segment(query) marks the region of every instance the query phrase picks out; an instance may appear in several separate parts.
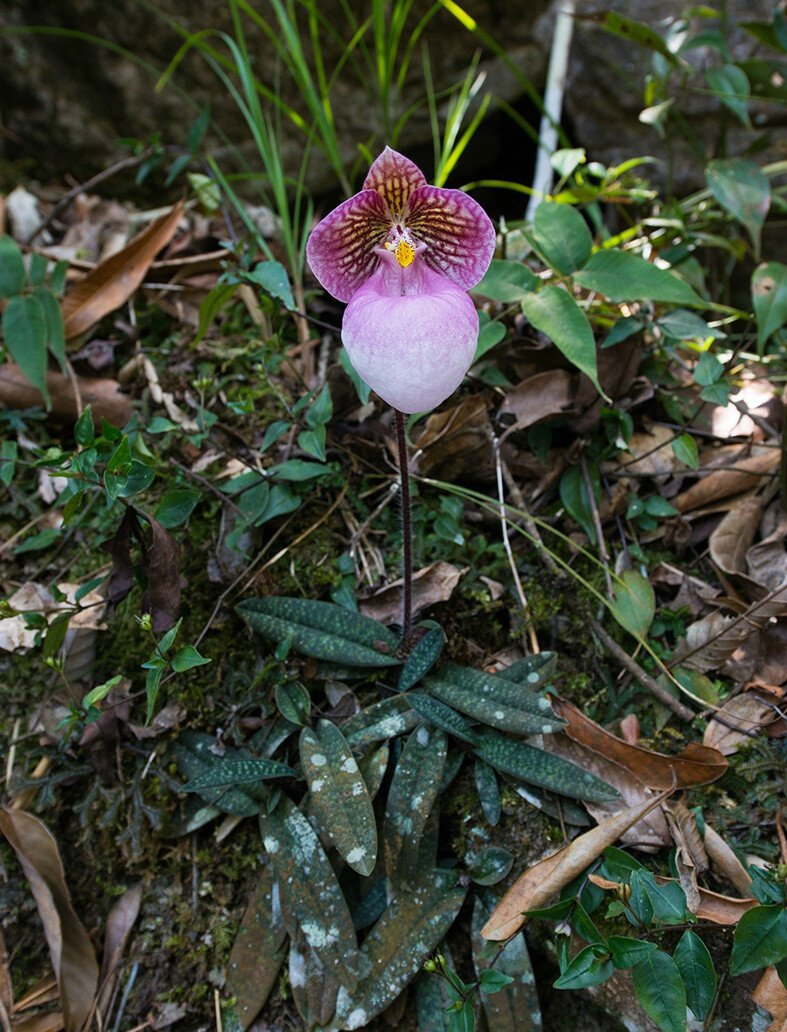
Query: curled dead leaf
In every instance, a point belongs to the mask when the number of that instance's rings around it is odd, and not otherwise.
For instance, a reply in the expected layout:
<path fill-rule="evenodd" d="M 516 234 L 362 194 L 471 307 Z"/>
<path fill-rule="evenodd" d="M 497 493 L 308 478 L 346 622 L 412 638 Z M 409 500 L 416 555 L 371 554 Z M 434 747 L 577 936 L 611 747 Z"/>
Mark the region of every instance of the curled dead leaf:
<path fill-rule="evenodd" d="M 525 911 L 545 906 L 549 900 L 590 865 L 630 827 L 641 819 L 668 796 L 668 791 L 651 800 L 625 810 L 579 836 L 566 846 L 535 864 L 522 874 L 504 896 L 482 930 L 485 939 L 504 940 L 514 934 L 527 919 Z"/>
<path fill-rule="evenodd" d="M 114 311 L 127 301 L 138 288 L 154 258 L 172 240 L 184 211 L 184 202 L 180 201 L 169 212 L 158 219 L 120 251 L 98 265 L 67 293 L 61 305 L 66 338 L 69 339 L 87 331 L 104 316 Z"/>
<path fill-rule="evenodd" d="M 706 851 L 709 858 L 717 872 L 723 875 L 742 895 L 746 897 L 751 895 L 752 878 L 734 852 L 724 839 L 711 827 L 705 823 L 703 839 Z"/>
<path fill-rule="evenodd" d="M 551 417 L 573 414 L 571 407 L 574 392 L 574 378 L 567 370 L 553 369 L 536 374 L 519 383 L 506 397 L 498 412 L 498 418 L 514 415 L 514 423 L 507 427 L 507 432 L 526 428 L 537 424 Z"/>
<path fill-rule="evenodd" d="M 106 1021 L 108 1015 L 106 1009 L 112 995 L 123 955 L 134 924 L 139 914 L 143 893 L 143 885 L 139 883 L 126 891 L 115 903 L 107 918 L 104 941 L 104 948 L 101 969 L 101 989 L 97 1002 L 97 1007 Z"/>
<path fill-rule="evenodd" d="M 752 494 L 735 502 L 709 537 L 709 550 L 711 559 L 720 575 L 729 585 L 737 590 L 743 590 L 752 587 L 746 574 L 746 560 L 747 554 L 754 541 L 762 509 L 762 498 Z"/>
<path fill-rule="evenodd" d="M 445 561 L 439 561 L 414 573 L 412 580 L 412 604 L 414 612 L 436 603 L 448 601 L 465 570 L 460 569 Z M 402 580 L 397 580 L 383 588 L 370 597 L 359 602 L 359 606 L 361 613 L 385 624 L 393 623 L 401 619 L 401 602 Z"/>
<path fill-rule="evenodd" d="M 767 1027 L 766 1032 L 787 1032 L 787 990 L 781 980 L 774 966 L 770 966 L 766 970 L 757 986 L 752 994 L 752 1000 L 771 1014 L 772 1021 Z"/>
<path fill-rule="evenodd" d="M 752 692 L 746 692 L 727 700 L 708 723 L 703 736 L 703 744 L 717 750 L 726 756 L 734 754 L 740 747 L 778 717 L 771 703 Z"/>
<path fill-rule="evenodd" d="M 593 751 L 612 760 L 629 770 L 647 786 L 654 789 L 683 788 L 711 783 L 719 778 L 726 771 L 728 763 L 718 750 L 691 742 L 677 757 L 655 752 L 619 739 L 588 718 L 576 707 L 565 699 L 553 697 L 553 710 L 568 723 L 563 732 Z"/>
<path fill-rule="evenodd" d="M 51 833 L 37 817 L 23 811 L 0 806 L 0 829 L 12 847 L 30 885 L 43 926 L 59 987 L 66 1032 L 80 1032 L 92 1009 L 98 982 L 98 966 L 92 944 L 72 905 L 65 880 L 65 874 L 57 845 Z"/>
<path fill-rule="evenodd" d="M 702 476 L 696 483 L 673 499 L 673 504 L 681 514 L 702 508 L 723 498 L 728 498 L 757 486 L 761 477 L 775 472 L 778 468 L 780 460 L 780 449 L 762 447 L 750 454 L 731 459 L 729 469 L 715 470 Z"/>

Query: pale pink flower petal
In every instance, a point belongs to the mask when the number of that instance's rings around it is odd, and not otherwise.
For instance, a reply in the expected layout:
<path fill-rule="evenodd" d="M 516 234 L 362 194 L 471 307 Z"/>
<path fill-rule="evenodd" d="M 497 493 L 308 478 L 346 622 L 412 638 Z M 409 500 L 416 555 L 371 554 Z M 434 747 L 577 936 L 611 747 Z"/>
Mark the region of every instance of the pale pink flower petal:
<path fill-rule="evenodd" d="M 383 245 L 391 228 L 391 222 L 385 202 L 380 194 L 373 190 L 363 190 L 338 206 L 317 225 L 308 238 L 306 249 L 306 256 L 310 267 L 322 286 L 338 300 L 348 302 L 361 285 L 379 266 L 379 258 L 374 249 Z"/>
<path fill-rule="evenodd" d="M 404 413 L 427 411 L 437 406 L 459 386 L 474 357 L 479 325 L 477 312 L 468 295 L 448 279 L 423 266 L 418 273 L 419 288 L 429 292 L 399 294 L 391 293 L 391 279 L 387 267 L 381 266 L 356 292 L 343 316 L 342 339 L 353 366 L 364 381 L 385 401 Z"/>
<path fill-rule="evenodd" d="M 426 178 L 416 164 L 398 152 L 387 146 L 371 166 L 363 185 L 364 190 L 375 190 L 386 202 L 394 220 L 399 219 L 404 212 L 409 196 L 420 187 L 426 185 Z"/>
<path fill-rule="evenodd" d="M 428 265 L 466 290 L 475 286 L 487 271 L 494 252 L 496 235 L 493 224 L 480 205 L 463 191 L 423 185 L 410 195 L 405 216 L 405 222 L 414 239 L 427 246 L 423 258 Z"/>

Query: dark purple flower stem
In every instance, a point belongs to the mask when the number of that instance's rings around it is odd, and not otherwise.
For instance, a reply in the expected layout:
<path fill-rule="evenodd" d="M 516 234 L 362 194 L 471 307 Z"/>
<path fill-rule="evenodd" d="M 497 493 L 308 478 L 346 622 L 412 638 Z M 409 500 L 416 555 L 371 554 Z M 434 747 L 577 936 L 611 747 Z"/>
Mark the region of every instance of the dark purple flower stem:
<path fill-rule="evenodd" d="M 397 433 L 397 444 L 401 481 L 401 502 L 403 525 L 403 596 L 402 639 L 405 644 L 409 637 L 411 629 L 412 587 L 412 549 L 410 489 L 404 416 L 401 411 L 394 409 Z"/>

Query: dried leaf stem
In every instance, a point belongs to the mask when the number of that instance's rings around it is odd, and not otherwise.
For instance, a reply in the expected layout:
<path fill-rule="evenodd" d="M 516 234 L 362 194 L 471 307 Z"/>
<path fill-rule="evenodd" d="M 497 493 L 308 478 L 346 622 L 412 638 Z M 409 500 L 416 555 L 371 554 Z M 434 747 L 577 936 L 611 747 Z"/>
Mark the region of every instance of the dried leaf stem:
<path fill-rule="evenodd" d="M 591 621 L 591 627 L 606 651 L 634 676 L 638 682 L 683 720 L 693 721 L 695 717 L 694 712 L 674 697 L 645 671 L 640 666 L 603 628 L 597 621 Z"/>

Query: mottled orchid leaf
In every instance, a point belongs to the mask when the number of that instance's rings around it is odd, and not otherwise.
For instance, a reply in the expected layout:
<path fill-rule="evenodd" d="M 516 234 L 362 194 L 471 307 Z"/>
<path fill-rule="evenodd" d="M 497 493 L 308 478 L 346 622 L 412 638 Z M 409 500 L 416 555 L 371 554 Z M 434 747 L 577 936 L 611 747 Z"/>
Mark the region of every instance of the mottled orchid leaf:
<path fill-rule="evenodd" d="M 277 685 L 274 692 L 275 701 L 280 714 L 289 723 L 301 727 L 308 724 L 311 716 L 311 700 L 308 692 L 300 682 L 294 681 L 288 681 L 283 684 Z"/>
<path fill-rule="evenodd" d="M 189 779 L 193 779 L 211 770 L 222 759 L 211 750 L 216 749 L 216 742 L 214 737 L 204 733 L 187 730 L 180 733 L 172 748 L 180 773 Z M 230 787 L 209 787 L 199 790 L 199 794 L 206 802 L 215 806 L 223 812 L 241 816 L 253 816 L 259 812 L 261 800 L 252 795 L 252 789 L 245 785 L 243 789 Z"/>
<path fill-rule="evenodd" d="M 354 750 L 360 750 L 377 741 L 385 741 L 412 730 L 421 718 L 410 706 L 406 696 L 398 695 L 385 699 L 362 710 L 342 724 L 342 730 L 348 742 Z"/>
<path fill-rule="evenodd" d="M 475 782 L 484 815 L 489 824 L 494 827 L 499 822 L 501 814 L 501 800 L 498 779 L 493 767 L 477 756 L 474 767 Z"/>
<path fill-rule="evenodd" d="M 366 928 L 375 923 L 381 916 L 388 905 L 387 894 L 387 883 L 384 877 L 374 882 L 370 889 L 361 899 L 352 911 L 353 920 L 356 931 Z"/>
<path fill-rule="evenodd" d="M 444 793 L 454 780 L 458 774 L 462 766 L 464 759 L 467 754 L 464 750 L 451 748 L 448 753 L 440 785 L 439 794 Z"/>
<path fill-rule="evenodd" d="M 468 873 L 472 880 L 478 884 L 485 886 L 495 885 L 507 876 L 513 865 L 513 856 L 510 851 L 502 847 L 490 846 L 480 851 L 469 866 Z"/>
<path fill-rule="evenodd" d="M 398 690 L 402 692 L 407 691 L 420 681 L 433 666 L 439 657 L 445 641 L 445 635 L 440 625 L 432 621 L 425 621 L 419 626 L 428 628 L 423 636 L 417 641 L 403 665 L 397 685 Z"/>
<path fill-rule="evenodd" d="M 510 680 L 527 687 L 531 692 L 537 692 L 551 683 L 557 666 L 557 653 L 545 651 L 540 653 L 524 657 L 509 666 L 498 671 L 495 676 Z"/>
<path fill-rule="evenodd" d="M 411 733 L 399 758 L 390 787 L 386 804 L 383 831 L 383 844 L 386 873 L 394 885 L 405 885 L 412 881 L 417 871 L 420 840 L 438 793 L 447 752 L 447 741 L 444 731 L 421 725 Z"/>
<path fill-rule="evenodd" d="M 601 802 L 620 798 L 617 790 L 600 779 L 570 762 L 520 741 L 487 731 L 479 740 L 475 747 L 476 754 L 497 769 L 527 782 L 572 798 Z"/>
<path fill-rule="evenodd" d="M 514 787 L 517 794 L 535 808 L 547 814 L 557 820 L 576 827 L 589 827 L 594 823 L 583 806 L 573 799 L 563 796 L 556 795 L 550 791 L 546 791 L 531 784 L 521 784 Z"/>
<path fill-rule="evenodd" d="M 324 1025 L 334 1016 L 339 988 L 339 983 L 335 976 L 326 967 L 311 947 L 305 941 L 297 942 L 292 940 L 290 944 L 289 961 L 289 979 L 295 1006 L 308 1029 Z"/>
<path fill-rule="evenodd" d="M 466 894 L 466 888 L 461 886 L 456 871 L 434 870 L 423 882 L 399 893 L 391 902 L 364 942 L 361 953 L 368 961 L 368 974 L 362 976 L 353 992 L 340 990 L 336 1017 L 325 1032 L 361 1028 L 384 1010 L 419 972 L 430 953 L 443 938 L 459 912 Z"/>
<path fill-rule="evenodd" d="M 373 801 L 381 786 L 387 770 L 389 755 L 389 746 L 386 740 L 378 748 L 368 750 L 359 761 L 359 768 L 370 797 Z"/>
<path fill-rule="evenodd" d="M 312 826 L 299 810 L 291 807 L 284 817 L 277 814 L 260 819 L 263 842 L 279 884 L 285 921 L 292 937 L 299 940 L 301 934 L 329 970 L 335 971 L 342 984 L 350 990 L 354 988 L 359 972 L 359 957 L 352 919 L 334 871 Z"/>
<path fill-rule="evenodd" d="M 300 737 L 300 756 L 302 768 L 310 789 L 312 810 L 322 831 L 329 836 L 339 853 L 351 867 L 364 877 L 372 873 L 377 858 L 377 833 L 372 801 L 357 763 L 342 732 L 328 720 L 320 720 L 315 731 L 304 727 Z"/>
<path fill-rule="evenodd" d="M 182 786 L 182 791 L 203 793 L 205 789 L 249 784 L 257 781 L 280 777 L 295 777 L 296 773 L 293 768 L 286 764 L 268 759 L 255 757 L 229 758 L 225 756 L 207 769 L 198 774 Z"/>
<path fill-rule="evenodd" d="M 498 729 L 522 734 L 553 733 L 566 725 L 554 715 L 548 700 L 534 694 L 512 680 L 446 662 L 442 667 L 439 676 L 430 676 L 425 679 L 424 686 L 432 696 L 473 718 Z"/>
<path fill-rule="evenodd" d="M 244 1030 L 251 1024 L 264 1005 L 278 978 L 279 970 L 286 954 L 286 932 L 278 903 L 279 893 L 270 866 L 262 867 L 259 879 L 244 913 L 237 937 L 230 953 L 227 969 L 227 985 L 229 993 L 237 998 L 235 1007 Z"/>
<path fill-rule="evenodd" d="M 361 614 L 331 603 L 288 597 L 269 597 L 245 600 L 237 606 L 237 611 L 255 631 L 277 642 L 292 638 L 294 647 L 304 654 L 315 658 L 358 667 L 378 667 L 396 665 L 401 662 L 395 655 L 399 640 L 387 627 Z"/>
<path fill-rule="evenodd" d="M 481 1001 L 485 1014 L 489 1032 L 541 1032 L 542 1024 L 541 1011 L 533 972 L 524 936 L 521 930 L 510 939 L 495 964 L 494 970 L 513 979 L 511 983 L 492 994 L 480 991 Z M 484 897 L 476 897 L 471 924 L 471 939 L 475 971 L 480 980 L 483 971 L 489 969 L 491 959 L 487 955 L 489 943 L 481 934 L 481 930 L 493 911 L 495 902 Z"/>
<path fill-rule="evenodd" d="M 476 741 L 477 736 L 472 726 L 455 710 L 439 700 L 420 693 L 410 692 L 407 697 L 409 704 L 420 716 L 434 725 L 462 740 L 472 744 Z"/>

